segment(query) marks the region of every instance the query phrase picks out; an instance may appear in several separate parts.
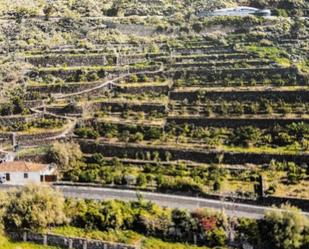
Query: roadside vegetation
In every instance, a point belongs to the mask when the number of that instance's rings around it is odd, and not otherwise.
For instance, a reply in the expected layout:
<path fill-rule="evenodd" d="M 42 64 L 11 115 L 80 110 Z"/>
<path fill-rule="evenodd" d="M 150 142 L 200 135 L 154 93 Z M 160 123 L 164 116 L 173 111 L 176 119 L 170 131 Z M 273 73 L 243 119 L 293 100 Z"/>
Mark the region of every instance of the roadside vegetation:
<path fill-rule="evenodd" d="M 222 212 L 205 209 L 191 211 L 163 208 L 155 204 L 146 201 L 141 197 L 135 202 L 126 202 L 114 200 L 108 201 L 87 201 L 70 199 L 66 200 L 57 192 L 46 187 L 28 186 L 23 189 L 11 191 L 6 194 L 1 193 L 3 202 L 1 208 L 4 230 L 9 233 L 29 229 L 35 232 L 50 232 L 68 236 L 107 240 L 134 244 L 141 238 L 145 237 L 145 248 L 165 248 L 172 246 L 171 248 L 184 248 L 179 244 L 169 244 L 173 242 L 179 242 L 192 244 L 205 245 L 212 247 L 218 246 L 226 247 L 230 232 L 235 233 L 238 244 L 245 240 L 257 246 L 256 248 L 269 248 L 282 249 L 300 248 L 305 249 L 308 244 L 308 219 L 300 213 L 298 209 L 287 205 L 266 213 L 264 218 L 260 220 L 254 220 L 228 217 Z"/>

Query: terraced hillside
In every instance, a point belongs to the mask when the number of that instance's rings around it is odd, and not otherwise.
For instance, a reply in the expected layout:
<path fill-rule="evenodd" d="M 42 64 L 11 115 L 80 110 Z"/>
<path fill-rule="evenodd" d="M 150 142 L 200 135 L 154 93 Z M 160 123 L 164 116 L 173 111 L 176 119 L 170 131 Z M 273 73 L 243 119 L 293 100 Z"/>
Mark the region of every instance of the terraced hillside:
<path fill-rule="evenodd" d="M 130 188 L 201 196 L 267 204 L 276 204 L 288 201 L 307 210 L 309 195 L 308 167 L 309 157 L 309 96 L 308 92 L 309 78 L 308 44 L 309 22 L 304 16 L 296 18 L 279 17 L 261 18 L 252 16 L 238 17 L 199 17 L 195 15 L 201 7 L 196 3 L 191 5 L 182 13 L 177 10 L 187 1 L 180 1 L 178 6 L 169 1 L 158 1 L 149 5 L 148 1 L 138 1 L 140 5 L 111 6 L 107 4 L 95 8 L 86 5 L 62 6 L 65 10 L 56 5 L 42 7 L 7 10 L 0 22 L 2 32 L 0 37 L 1 57 L 0 73 L 1 85 L 1 142 L 3 154 L 12 152 L 20 158 L 50 161 L 53 148 L 64 146 L 56 141 L 79 145 L 84 157 L 60 168 L 61 180 L 92 183 L 113 187 Z M 211 1 L 217 5 L 203 6 L 209 10 L 220 7 L 235 6 L 235 2 Z M 273 8 L 275 13 L 281 13 L 287 5 L 271 6 L 266 4 L 262 5 Z M 294 4 L 292 8 L 304 10 L 303 5 Z M 296 16 L 297 11 L 285 13 Z"/>

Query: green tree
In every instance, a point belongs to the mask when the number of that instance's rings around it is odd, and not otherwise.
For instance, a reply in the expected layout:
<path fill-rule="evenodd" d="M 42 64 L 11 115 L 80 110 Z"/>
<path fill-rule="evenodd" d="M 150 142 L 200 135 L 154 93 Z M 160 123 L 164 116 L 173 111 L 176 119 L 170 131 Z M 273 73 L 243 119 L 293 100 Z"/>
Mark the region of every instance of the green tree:
<path fill-rule="evenodd" d="M 64 172 L 73 169 L 77 166 L 79 165 L 82 160 L 83 156 L 79 145 L 75 143 L 69 143 L 55 142 L 49 150 L 47 154 L 48 159 L 53 162 L 57 164 L 59 167 L 60 171 Z"/>
<path fill-rule="evenodd" d="M 50 225 L 57 225 L 62 224 L 66 221 L 66 217 L 64 211 L 64 199 L 62 195 L 58 192 L 48 187 L 41 187 L 34 185 L 30 185 L 20 189 L 16 190 L 8 194 L 8 202 L 7 206 L 5 210 L 4 219 L 4 225 L 6 230 L 26 229 L 37 230 L 43 228 L 45 228 Z"/>
<path fill-rule="evenodd" d="M 301 247 L 304 240 L 304 232 L 308 224 L 308 218 L 301 214 L 301 211 L 298 209 L 289 205 L 283 205 L 278 209 L 265 212 L 265 217 L 262 223 L 260 230 L 264 239 L 262 240 L 265 243 L 264 248 L 285 249 L 297 249 Z"/>
<path fill-rule="evenodd" d="M 147 180 L 145 175 L 143 174 L 139 174 L 136 180 L 136 184 L 139 186 L 145 186 L 147 184 Z"/>

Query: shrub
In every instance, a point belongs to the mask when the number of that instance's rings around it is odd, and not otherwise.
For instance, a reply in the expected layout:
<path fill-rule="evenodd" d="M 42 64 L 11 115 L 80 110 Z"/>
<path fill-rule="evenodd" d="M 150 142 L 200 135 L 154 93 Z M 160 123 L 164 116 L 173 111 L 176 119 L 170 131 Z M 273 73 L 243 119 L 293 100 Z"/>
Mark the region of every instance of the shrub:
<path fill-rule="evenodd" d="M 257 128 L 250 126 L 246 126 L 244 127 L 240 127 L 235 129 L 231 137 L 231 140 L 234 145 L 238 145 L 249 146 L 250 144 L 254 144 L 258 143 L 261 137 L 261 131 Z"/>
<path fill-rule="evenodd" d="M 275 210 L 266 212 L 264 221 L 262 219 L 260 230 L 262 233 L 263 240 L 265 248 L 284 249 L 293 249 L 300 248 L 303 242 L 304 238 L 304 232 L 307 225 L 308 227 L 308 219 L 301 214 L 300 210 L 294 207 L 287 205 L 282 205 L 280 209 Z"/>
<path fill-rule="evenodd" d="M 39 230 L 37 229 L 45 228 L 50 225 L 56 225 L 64 223 L 66 221 L 66 217 L 64 211 L 64 199 L 61 194 L 54 190 L 48 187 L 40 187 L 33 185 L 20 189 L 16 190 L 8 194 L 8 204 L 5 211 L 4 220 L 4 225 L 7 230 L 26 229 Z"/>

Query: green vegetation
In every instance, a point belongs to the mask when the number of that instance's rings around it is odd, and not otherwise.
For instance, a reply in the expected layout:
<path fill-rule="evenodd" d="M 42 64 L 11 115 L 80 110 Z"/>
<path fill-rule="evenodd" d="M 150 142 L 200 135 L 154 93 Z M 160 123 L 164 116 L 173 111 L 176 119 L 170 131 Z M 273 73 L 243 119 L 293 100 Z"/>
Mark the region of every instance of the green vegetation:
<path fill-rule="evenodd" d="M 284 67 L 288 67 L 291 66 L 291 61 L 290 63 L 289 55 L 283 50 L 276 47 L 269 46 L 267 47 L 263 46 L 262 47 L 260 43 L 259 45 L 253 45 L 244 47 L 243 49 L 249 52 L 252 52 L 258 54 L 259 57 L 262 58 L 266 58 L 270 59 L 274 61 L 280 65 Z"/>
<path fill-rule="evenodd" d="M 40 159 L 45 162 L 58 164 L 59 180 L 112 187 L 179 194 L 235 198 L 259 203 L 279 197 L 296 205 L 308 201 L 309 115 L 308 93 L 309 79 L 308 50 L 309 20 L 303 17 L 308 15 L 309 3 L 304 0 L 253 1 L 227 0 L 158 0 L 154 1 L 36 0 L 1 0 L 0 6 L 0 107 L 1 155 L 16 150 L 21 160 Z M 17 190 L 0 199 L 0 217 L 6 230 L 43 230 L 48 228 L 57 233 L 131 243 L 143 236 L 145 248 L 198 248 L 193 245 L 225 248 L 231 232 L 235 232 L 236 243 L 250 242 L 257 249 L 308 249 L 308 226 L 298 210 L 284 206 L 285 214 L 275 211 L 259 221 L 227 218 L 224 214 L 206 210 L 190 211 L 162 208 L 143 200 L 127 203 L 115 200 L 103 202 L 66 200 L 49 190 L 40 191 L 33 187 L 27 187 L 25 191 Z M 216 9 L 243 5 L 271 10 L 273 17 L 267 18 L 254 15 L 242 16 L 209 16 L 210 12 Z"/>
<path fill-rule="evenodd" d="M 285 204 L 279 209 L 274 209 L 266 213 L 264 219 L 257 220 L 228 218 L 224 213 L 206 209 L 200 209 L 191 211 L 163 208 L 140 198 L 136 201 L 128 202 L 113 200 L 107 201 L 77 200 L 69 199 L 65 203 L 60 195 L 47 187 L 43 192 L 40 187 L 31 186 L 24 189 L 16 190 L 8 195 L 14 196 L 10 199 L 5 194 L 3 200 L 7 200 L 7 204 L 1 206 L 4 210 L 4 226 L 7 231 L 18 225 L 19 229 L 29 228 L 35 231 L 50 232 L 67 236 L 74 236 L 132 243 L 138 243 L 139 239 L 145 236 L 144 245 L 148 248 L 156 248 L 160 245 L 164 248 L 170 245 L 176 248 L 183 248 L 183 245 L 168 242 L 178 242 L 201 245 L 225 247 L 230 233 L 234 233 L 236 237 L 235 242 L 247 241 L 253 243 L 257 249 L 271 248 L 278 249 L 299 248 L 304 249 L 308 244 L 308 219 L 298 209 Z M 15 196 L 20 196 L 21 202 L 17 202 Z M 7 243 L 5 238 L 0 243 Z M 29 195 L 32 191 L 36 195 Z M 43 196 L 45 201 L 41 202 Z M 30 204 L 31 208 L 25 204 Z M 54 215 L 58 215 L 58 220 Z M 157 245 L 153 244 L 157 241 Z"/>

